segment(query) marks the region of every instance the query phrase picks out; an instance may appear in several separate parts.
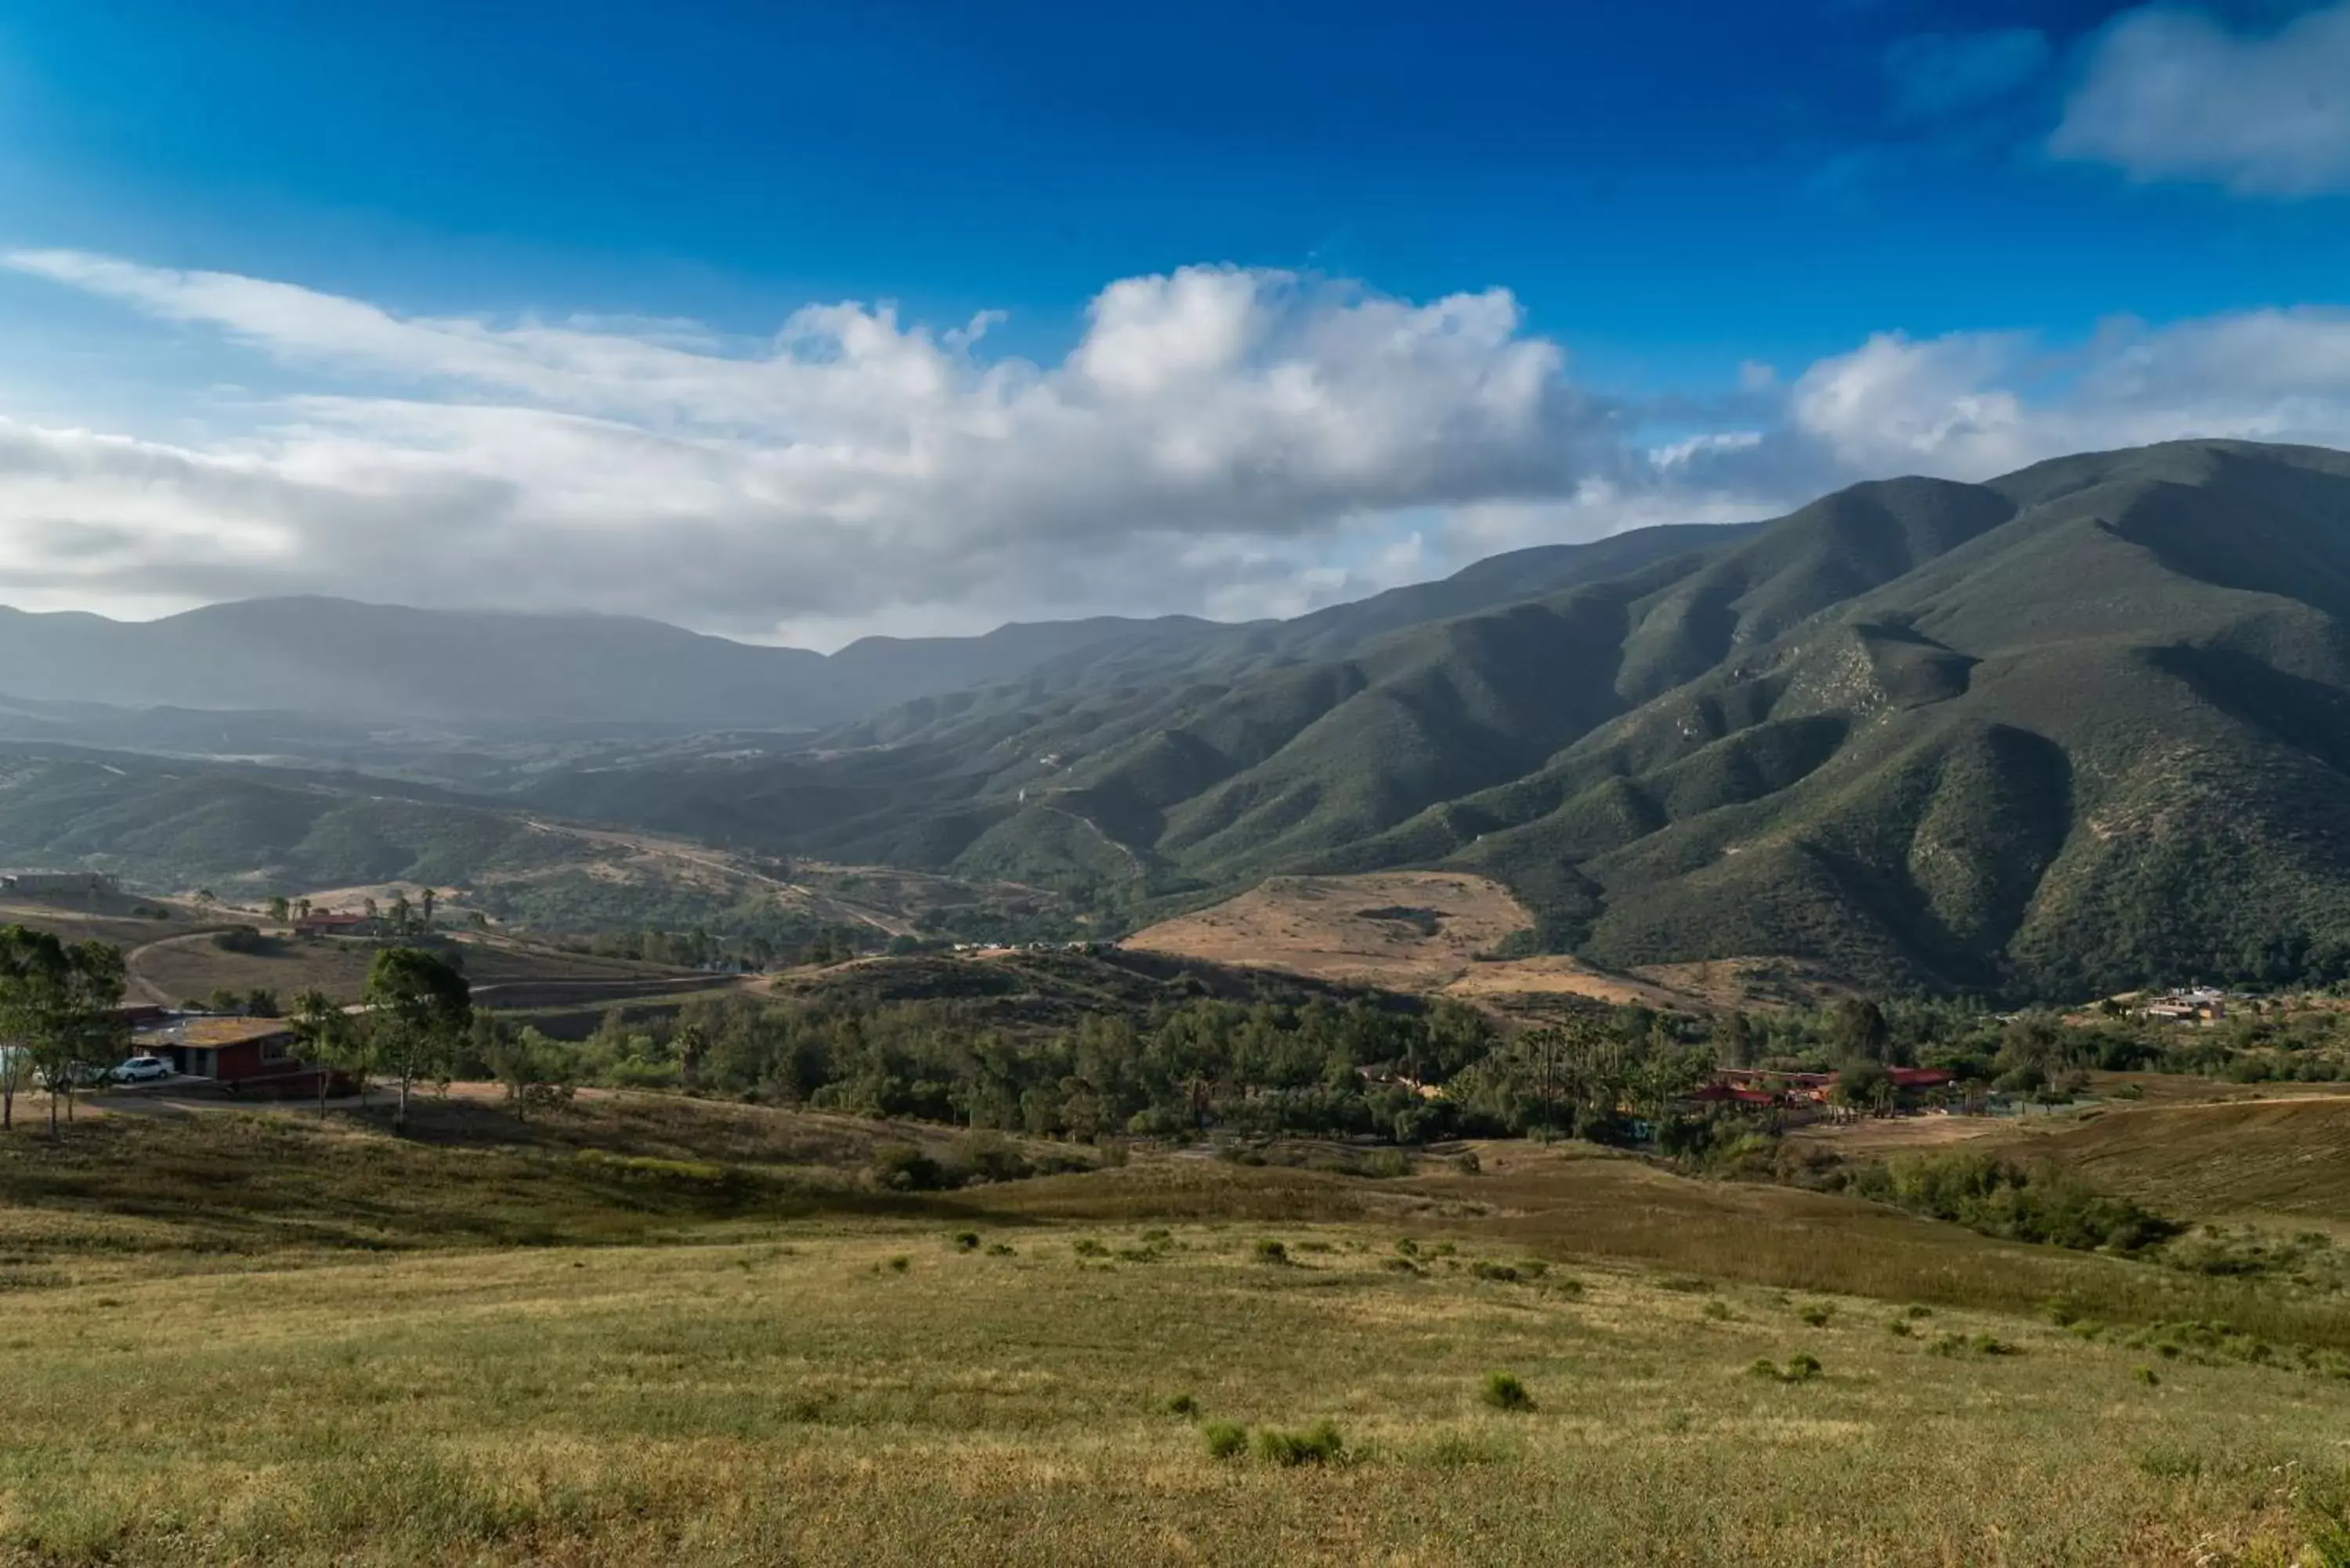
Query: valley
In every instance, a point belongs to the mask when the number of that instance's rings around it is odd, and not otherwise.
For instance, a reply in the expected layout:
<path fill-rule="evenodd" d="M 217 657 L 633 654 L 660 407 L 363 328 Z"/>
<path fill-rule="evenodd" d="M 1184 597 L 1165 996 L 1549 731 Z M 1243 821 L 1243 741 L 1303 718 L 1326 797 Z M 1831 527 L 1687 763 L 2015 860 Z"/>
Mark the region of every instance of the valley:
<path fill-rule="evenodd" d="M 1861 484 L 1752 528 L 1654 528 L 1482 564 L 1449 579 L 1282 623 L 1079 623 L 903 655 L 970 681 L 801 729 L 606 727 L 414 740 L 406 763 L 339 761 L 330 747 L 267 763 L 11 740 L 0 799 L 0 858 L 106 867 L 148 888 L 265 892 L 431 881 L 503 923 L 549 933 L 620 928 L 860 928 L 880 939 L 1104 940 L 1175 922 L 1213 947 L 1199 911 L 1276 879 L 1433 874 L 1490 880 L 1526 912 L 1504 961 L 1555 960 L 1523 983 L 1574 994 L 1605 985 L 1757 994 L 1746 973 L 1799 997 L 1833 984 L 2054 1002 L 2193 975 L 2271 982 L 2350 975 L 2350 887 L 2337 732 L 2350 700 L 2344 646 L 2350 457 L 2310 448 L 2195 441 L 2049 462 L 1979 485 L 1915 478 Z M 514 618 L 493 628 L 503 647 L 567 648 L 592 628 Z"/>

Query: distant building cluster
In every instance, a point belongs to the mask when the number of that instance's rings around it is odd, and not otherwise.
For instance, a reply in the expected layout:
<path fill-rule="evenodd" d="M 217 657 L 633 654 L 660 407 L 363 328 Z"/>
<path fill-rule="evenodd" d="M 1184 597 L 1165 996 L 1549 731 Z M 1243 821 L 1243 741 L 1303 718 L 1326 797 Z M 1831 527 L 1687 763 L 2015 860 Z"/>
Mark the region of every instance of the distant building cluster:
<path fill-rule="evenodd" d="M 2155 1022 L 2185 1023 L 2215 1023 L 2225 1019 L 2228 994 L 2214 988 L 2195 986 L 2172 991 L 2148 1000 L 2143 1000 L 2132 1010 L 2135 1016 Z"/>
<path fill-rule="evenodd" d="M 1829 1104 L 1842 1075 L 1836 1072 L 1815 1073 L 1726 1067 L 1690 1096 L 1700 1103 L 1731 1104 L 1760 1108 L 1806 1109 Z M 1944 1069 L 1889 1066 L 1884 1070 L 1899 1106 L 1908 1106 L 1931 1092 L 1948 1089 L 1955 1081 L 1955 1075 Z"/>
<path fill-rule="evenodd" d="M 380 917 L 359 913 L 317 911 L 300 914 L 292 920 L 292 928 L 298 935 L 362 936 L 377 934 L 382 924 Z"/>
<path fill-rule="evenodd" d="M 63 894 L 109 894 L 118 890 L 118 879 L 110 874 L 82 870 L 23 870 L 0 872 L 0 891 L 29 896 L 43 896 Z"/>

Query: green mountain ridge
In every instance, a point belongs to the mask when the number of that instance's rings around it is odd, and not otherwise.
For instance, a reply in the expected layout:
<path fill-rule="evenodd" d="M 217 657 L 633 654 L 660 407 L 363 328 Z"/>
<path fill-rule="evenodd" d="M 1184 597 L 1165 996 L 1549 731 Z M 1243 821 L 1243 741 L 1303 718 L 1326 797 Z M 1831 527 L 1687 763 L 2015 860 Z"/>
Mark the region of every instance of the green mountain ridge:
<path fill-rule="evenodd" d="M 1403 628 L 1324 659 L 1304 653 L 1154 680 L 1119 673 L 960 694 L 868 720 L 806 754 L 546 783 L 543 798 L 594 815 L 641 813 L 648 790 L 731 802 L 730 828 L 776 846 L 1036 878 L 1145 909 L 1240 888 L 1269 874 L 1447 865 L 1497 876 L 1537 910 L 1544 944 L 1617 965 L 1763 953 L 1801 954 L 1882 984 L 2055 996 L 2159 978 L 2350 969 L 2350 456 L 2248 443 L 2186 442 L 2055 461 L 1979 485 L 1911 478 L 1855 486 L 1746 535 L 1497 607 Z M 693 832 L 695 814 L 671 804 L 663 825 Z"/>
<path fill-rule="evenodd" d="M 621 824 L 741 849 L 1050 888 L 1130 922 L 1239 890 L 1272 874 L 1448 867 L 1497 877 L 1536 912 L 1540 945 L 1614 966 L 1773 953 L 1815 960 L 1868 984 L 2058 999 L 2162 979 L 2350 977 L 2350 454 L 2253 443 L 2190 441 L 2048 462 L 1978 485 L 1912 477 L 1858 485 L 1752 528 L 1661 531 L 1550 550 L 1296 621 L 1240 628 L 1151 624 L 1041 658 L 1013 681 L 925 696 L 804 741 L 749 735 L 613 745 L 536 766 L 486 770 L 438 807 Z M 0 844 L 18 844 L 8 794 L 0 789 Z"/>

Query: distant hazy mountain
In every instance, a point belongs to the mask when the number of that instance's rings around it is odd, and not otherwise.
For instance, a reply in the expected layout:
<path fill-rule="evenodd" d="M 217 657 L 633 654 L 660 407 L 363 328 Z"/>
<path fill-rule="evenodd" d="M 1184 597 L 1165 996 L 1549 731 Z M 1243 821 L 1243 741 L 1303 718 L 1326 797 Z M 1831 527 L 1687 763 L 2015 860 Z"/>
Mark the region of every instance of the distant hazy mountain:
<path fill-rule="evenodd" d="M 511 729 L 660 724 L 673 728 L 810 728 L 836 724 L 924 697 L 1024 680 L 1061 667 L 1088 680 L 1116 670 L 1157 674 L 1287 651 L 1325 653 L 1379 631 L 1534 592 L 1567 575 L 1688 548 L 1721 530 L 1656 528 L 1583 546 L 1555 546 L 1482 564 L 1446 582 L 1407 588 L 1292 622 L 1232 626 L 1183 617 L 1012 624 L 979 638 L 864 639 L 832 656 L 733 642 L 636 618 L 423 610 L 318 597 L 261 599 L 213 606 L 147 623 L 120 623 L 86 613 L 36 614 L 0 609 L 0 733 L 182 749 L 175 741 L 141 739 L 154 725 L 125 714 L 42 712 L 43 703 L 322 717 L 344 726 L 380 721 Z M 209 727 L 200 720 L 160 725 L 161 734 L 202 736 Z M 233 730 L 284 732 L 286 724 L 244 724 Z"/>
<path fill-rule="evenodd" d="M 825 659 L 808 651 L 751 647 L 639 618 L 429 611 L 323 598 L 276 598 L 217 605 L 147 623 L 120 623 L 84 614 L 35 615 L 0 609 L 0 692 L 41 701 L 223 710 L 275 710 L 362 718 L 490 724 L 562 724 L 590 719 L 792 725 L 830 722 L 861 711 L 833 697 Z"/>
<path fill-rule="evenodd" d="M 1014 686 L 922 701 L 843 731 L 806 756 L 716 756 L 545 779 L 536 793 L 548 805 L 788 850 L 1050 883 L 1137 907 L 1243 886 L 1269 873 L 1449 864 L 1502 877 L 1539 912 L 1545 943 L 1619 964 L 1784 952 L 1880 981 L 2046 994 L 2188 974 L 2350 976 L 2350 455 L 2239 442 L 2185 442 L 2048 462 L 1980 486 L 1917 478 L 1856 486 L 1699 554 L 1659 553 L 1566 587 L 1356 639 L 1381 601 L 1274 627 L 1228 629 L 1179 659 L 1093 657 L 1087 674 L 1048 664 Z"/>

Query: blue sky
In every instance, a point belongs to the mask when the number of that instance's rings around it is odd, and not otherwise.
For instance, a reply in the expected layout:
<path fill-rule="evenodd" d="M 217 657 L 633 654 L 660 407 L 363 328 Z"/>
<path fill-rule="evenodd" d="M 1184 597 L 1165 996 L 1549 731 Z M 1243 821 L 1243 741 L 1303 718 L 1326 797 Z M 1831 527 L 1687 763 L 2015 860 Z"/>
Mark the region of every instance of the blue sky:
<path fill-rule="evenodd" d="M 1910 0 L 1589 6 L 1197 4 L 1175 13 L 1079 5 L 181 5 L 0 0 L 0 600 L 142 615 L 244 591 L 632 609 L 739 634 L 830 643 L 865 629 L 968 629 L 1008 617 L 1113 610 L 1278 614 L 1453 566 L 1486 549 L 1684 516 L 1748 515 L 1866 473 L 1910 467 L 1966 476 L 2079 444 L 2205 431 L 2349 440 L 2350 4 L 2167 7 Z M 1102 372 L 1108 328 L 1159 358 Z"/>

